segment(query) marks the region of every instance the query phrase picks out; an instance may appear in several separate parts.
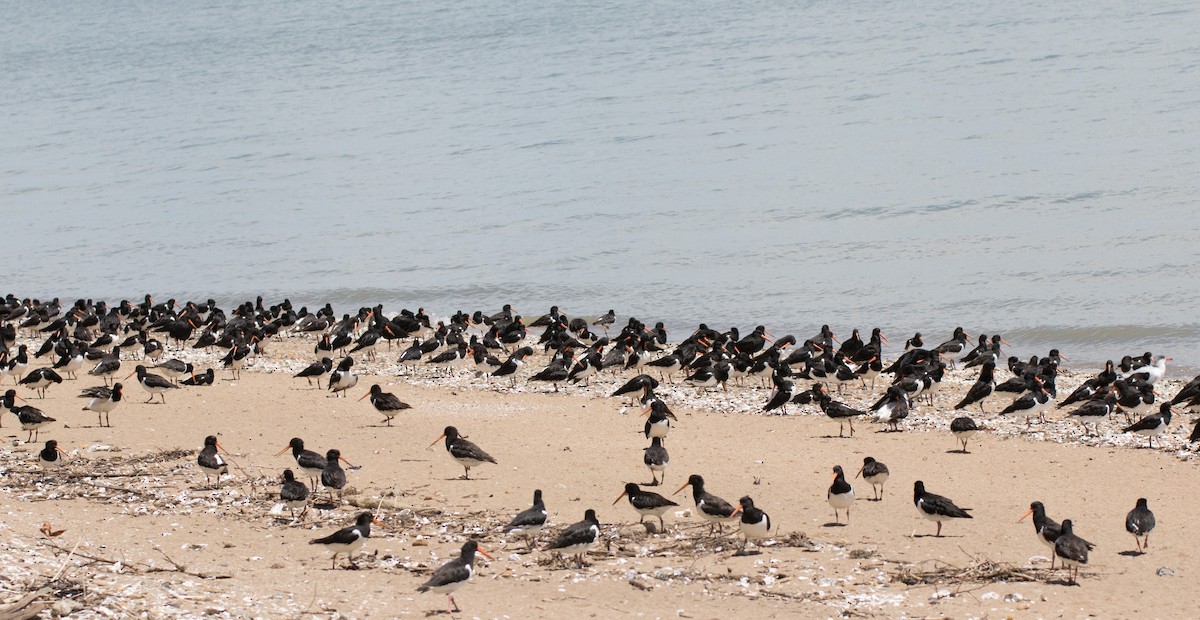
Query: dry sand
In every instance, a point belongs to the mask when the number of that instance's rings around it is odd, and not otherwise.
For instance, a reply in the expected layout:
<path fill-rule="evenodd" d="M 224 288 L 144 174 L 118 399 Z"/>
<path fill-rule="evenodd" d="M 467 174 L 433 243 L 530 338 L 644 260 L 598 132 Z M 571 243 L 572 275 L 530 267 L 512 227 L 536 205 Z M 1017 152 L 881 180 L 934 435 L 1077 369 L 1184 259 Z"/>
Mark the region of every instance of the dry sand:
<path fill-rule="evenodd" d="M 281 617 L 425 617 L 445 609 L 446 597 L 414 590 L 471 536 L 496 559 L 477 562 L 478 574 L 456 597 L 465 617 L 721 618 L 726 617 L 1198 617 L 1200 603 L 1185 594 L 1200 566 L 1185 540 L 1198 531 L 1192 506 L 1200 475 L 1183 442 L 1186 420 L 1176 422 L 1164 449 L 1145 449 L 1115 433 L 1081 446 L 1070 426 L 1055 422 L 1032 429 L 975 415 L 998 430 L 981 434 L 964 455 L 946 429 L 951 407 L 973 379 L 974 371 L 957 371 L 933 408 L 919 408 L 901 434 L 861 421 L 853 438 L 836 438 L 837 425 L 809 407 L 776 417 L 756 413 L 769 390 L 749 387 L 697 398 L 694 389 L 666 386 L 660 392 L 680 417 L 666 442 L 672 458 L 660 493 L 671 494 L 692 472 L 704 475 L 710 491 L 731 501 L 748 494 L 771 516 L 777 531 L 757 555 L 734 556 L 740 536 L 708 537 L 686 491 L 673 498 L 682 505 L 667 514 L 667 533 L 648 534 L 626 501 L 611 506 L 626 481 L 647 482 L 639 413 L 619 399 L 598 397 L 632 374 L 603 376 L 587 390 L 518 383 L 517 390 L 501 389 L 464 369 L 444 380 L 421 368 L 404 377 L 391 362 L 358 365 L 364 373 L 350 398 L 332 398 L 289 375 L 311 360 L 311 340 L 296 337 L 276 344 L 235 382 L 223 371 L 214 387 L 172 390 L 163 404 L 143 404 L 146 394 L 131 378 L 111 428 L 101 428 L 76 396 L 90 377 L 51 387 L 44 402 L 22 387 L 21 394 L 59 421 L 42 431 L 69 452 L 69 467 L 47 475 L 36 468 L 37 444 L 25 445 L 14 416 L 4 413 L 0 531 L 12 542 L 0 555 L 0 607 L 46 585 L 44 614 L 72 612 L 72 617 L 178 616 Z M 295 465 L 289 455 L 274 456 L 295 435 L 316 451 L 337 447 L 356 468 L 348 472 L 352 489 L 337 509 L 311 509 L 303 522 L 273 514 L 280 472 Z M 534 488 L 543 488 L 552 523 L 542 542 L 595 507 L 606 539 L 581 570 L 505 538 L 499 527 L 529 504 Z M 1074 519 L 1078 533 L 1097 544 L 1077 586 L 1064 585 L 1061 572 L 1051 573 L 1030 522 L 1016 523 L 1033 499 L 1044 502 L 1051 517 Z M 834 464 L 856 472 L 865 455 L 887 463 L 893 473 L 882 502 L 865 501 L 872 489 L 859 478 L 849 526 L 836 527 L 825 497 Z M 358 570 L 330 569 L 330 556 L 306 542 L 351 523 L 359 507 L 372 505 L 385 526 L 373 528 Z M 974 519 L 947 522 L 940 538 L 913 507 L 912 484 L 915 480 L 973 510 Z M 440 444 L 427 448 L 446 425 L 455 425 L 500 462 L 476 469 L 468 482 Z M 236 465 L 218 489 L 207 488 L 194 460 L 206 434 L 217 434 Z M 1123 530 L 1124 515 L 1144 495 L 1159 519 L 1146 555 L 1133 555 L 1134 539 Z M 369 402 L 354 400 L 376 381 L 413 406 L 385 428 Z M 187 350 L 170 354 L 211 365 L 215 355 Z M 1061 380 L 1063 397 L 1088 373 Z M 38 530 L 44 522 L 66 532 L 51 538 Z M 540 369 L 541 356 L 531 359 L 521 377 Z M 870 398 L 857 388 L 851 402 Z"/>

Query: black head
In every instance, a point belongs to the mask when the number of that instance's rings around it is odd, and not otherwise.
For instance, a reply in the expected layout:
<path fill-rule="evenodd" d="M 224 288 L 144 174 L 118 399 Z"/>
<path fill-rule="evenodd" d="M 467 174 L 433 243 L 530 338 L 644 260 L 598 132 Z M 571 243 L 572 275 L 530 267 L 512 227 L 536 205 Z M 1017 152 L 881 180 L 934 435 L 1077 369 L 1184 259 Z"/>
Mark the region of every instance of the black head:
<path fill-rule="evenodd" d="M 1035 501 L 1030 504 L 1030 509 L 1035 516 L 1042 515 L 1045 513 L 1045 509 L 1043 503 L 1039 501 Z"/>
<path fill-rule="evenodd" d="M 1148 502 L 1146 498 L 1139 498 L 1137 501 L 1136 508 L 1146 510 L 1144 509 L 1148 509 Z M 50 442 L 48 442 L 46 447 L 50 447 Z"/>
<path fill-rule="evenodd" d="M 452 426 L 447 426 L 444 430 L 443 434 L 448 442 L 452 442 L 456 440 L 459 436 L 459 432 L 456 427 Z"/>
<path fill-rule="evenodd" d="M 697 489 L 702 489 L 704 485 L 704 480 L 702 476 L 697 474 L 691 474 L 688 479 L 688 484 Z"/>
<path fill-rule="evenodd" d="M 302 439 L 297 437 L 293 437 L 289 442 L 288 446 L 294 450 L 304 450 L 304 443 Z"/>
<path fill-rule="evenodd" d="M 382 387 L 378 384 L 373 384 L 370 389 L 369 393 L 373 396 L 379 396 L 382 392 Z"/>
<path fill-rule="evenodd" d="M 596 513 L 595 509 L 586 509 L 584 517 L 584 521 L 590 522 L 597 525 L 599 524 Z"/>
<path fill-rule="evenodd" d="M 749 510 L 754 508 L 754 502 L 750 496 L 744 496 L 739 499 L 739 504 L 744 511 Z"/>
<path fill-rule="evenodd" d="M 863 461 L 864 465 L 868 465 L 876 462 L 876 460 L 872 457 L 867 456 L 869 457 L 865 457 Z"/>
<path fill-rule="evenodd" d="M 533 501 L 534 505 L 543 503 L 543 499 L 542 490 L 538 489 L 534 491 Z"/>
<path fill-rule="evenodd" d="M 478 549 L 478 543 L 474 540 L 469 540 L 464 543 L 461 549 L 461 558 L 468 561 L 472 561 Z"/>
<path fill-rule="evenodd" d="M 373 514 L 368 511 L 360 514 L 356 519 L 356 525 L 360 526 L 360 527 L 368 525 L 374 521 Z"/>
<path fill-rule="evenodd" d="M 217 446 L 217 439 L 215 435 L 210 435 L 205 438 L 204 443 L 205 446 Z"/>
<path fill-rule="evenodd" d="M 916 481 L 914 484 L 914 492 L 917 494 L 925 494 L 925 489 L 923 481 Z"/>
<path fill-rule="evenodd" d="M 1073 525 L 1072 520 L 1068 519 L 1061 522 L 1061 531 L 1063 535 L 1073 535 Z"/>
<path fill-rule="evenodd" d="M 285 482 L 291 482 L 295 481 L 295 477 L 293 471 L 290 469 L 286 469 L 283 473 L 283 478 Z"/>
<path fill-rule="evenodd" d="M 45 442 L 45 450 L 51 452 L 56 451 L 58 445 L 57 441 L 52 439 Z M 1139 506 L 1143 505 L 1145 501 L 1144 499 L 1140 501 Z"/>
<path fill-rule="evenodd" d="M 332 463 L 336 463 L 340 458 L 340 451 L 337 449 L 329 449 L 326 454 L 326 458 L 327 462 Z"/>
<path fill-rule="evenodd" d="M 844 473 L 843 469 L 840 465 L 836 465 L 833 467 L 833 471 L 837 477 L 844 477 Z"/>
<path fill-rule="evenodd" d="M 626 495 L 632 495 L 640 493 L 640 488 L 638 484 L 634 483 L 626 483 L 624 487 Z"/>

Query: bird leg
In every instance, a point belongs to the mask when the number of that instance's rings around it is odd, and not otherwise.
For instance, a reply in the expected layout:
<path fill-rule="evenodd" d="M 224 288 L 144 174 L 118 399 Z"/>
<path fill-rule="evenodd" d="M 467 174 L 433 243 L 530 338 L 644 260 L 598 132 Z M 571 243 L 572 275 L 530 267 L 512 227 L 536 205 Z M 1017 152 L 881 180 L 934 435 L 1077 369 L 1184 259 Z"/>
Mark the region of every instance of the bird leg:
<path fill-rule="evenodd" d="M 942 525 L 941 521 L 937 521 L 937 529 L 936 536 L 940 538 L 940 531 L 942 527 Z"/>
<path fill-rule="evenodd" d="M 462 611 L 458 607 L 452 595 L 448 593 L 447 595 L 450 602 L 453 608 L 447 611 L 451 614 Z"/>
<path fill-rule="evenodd" d="M 469 467 L 464 467 L 465 472 L 462 479 L 467 480 L 469 480 Z"/>

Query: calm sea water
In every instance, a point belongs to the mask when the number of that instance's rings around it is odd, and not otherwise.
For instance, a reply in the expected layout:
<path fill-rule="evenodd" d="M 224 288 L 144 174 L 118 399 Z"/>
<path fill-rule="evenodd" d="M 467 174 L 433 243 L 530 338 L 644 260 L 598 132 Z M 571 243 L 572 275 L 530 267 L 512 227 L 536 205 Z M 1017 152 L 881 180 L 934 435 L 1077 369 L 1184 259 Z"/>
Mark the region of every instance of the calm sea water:
<path fill-rule="evenodd" d="M 879 325 L 899 341 L 919 329 L 940 342 L 958 324 L 973 333 L 1001 331 L 1022 356 L 1055 346 L 1087 362 L 1150 349 L 1200 367 L 1200 223 L 1200 8 L 1192 2 L 987 3 L 809 2 L 402 3 L 344 2 L 47 2 L 4 2 L 0 29 L 0 205 L 7 269 L 3 287 L 20 295 L 113 298 L 143 294 L 236 301 L 258 294 L 348 309 L 375 302 L 447 313 L 513 304 L 526 315 L 542 314 L 553 302 L 580 316 L 615 310 L 685 330 L 700 321 L 808 335 L 827 322 L 840 332 Z"/>

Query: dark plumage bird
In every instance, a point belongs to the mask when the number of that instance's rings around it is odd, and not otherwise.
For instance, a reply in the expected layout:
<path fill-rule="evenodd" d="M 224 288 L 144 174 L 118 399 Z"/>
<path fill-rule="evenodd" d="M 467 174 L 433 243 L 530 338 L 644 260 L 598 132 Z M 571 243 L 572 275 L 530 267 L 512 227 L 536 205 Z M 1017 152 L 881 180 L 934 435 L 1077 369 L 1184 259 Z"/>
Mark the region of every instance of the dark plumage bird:
<path fill-rule="evenodd" d="M 690 486 L 692 487 L 694 501 L 700 516 L 710 524 L 710 534 L 714 531 L 720 532 L 724 523 L 733 519 L 735 515 L 735 508 L 727 501 L 706 491 L 704 477 L 694 474 L 689 477 L 687 482 L 678 489 L 673 495 Z"/>
<path fill-rule="evenodd" d="M 355 525 L 343 528 L 327 536 L 311 540 L 310 544 L 322 545 L 326 550 L 332 552 L 332 568 L 336 568 L 336 556 L 342 553 L 346 554 L 351 567 L 355 567 L 352 556 L 365 545 L 366 540 L 370 535 L 370 524 L 382 525 L 382 523 L 373 517 L 372 513 L 368 511 L 358 515 Z"/>
<path fill-rule="evenodd" d="M 1156 523 L 1154 515 L 1148 507 L 1147 498 L 1139 498 L 1134 509 L 1127 514 L 1125 525 L 1127 531 L 1134 535 L 1139 552 L 1145 552 L 1148 547 L 1148 535 L 1154 528 Z"/>
<path fill-rule="evenodd" d="M 958 508 L 949 498 L 926 492 L 923 481 L 915 481 L 914 486 L 914 503 L 921 516 L 937 523 L 937 531 L 935 535 L 940 537 L 940 533 L 943 521 L 953 518 L 974 518 L 967 512 L 971 509 Z"/>
<path fill-rule="evenodd" d="M 671 420 L 678 420 L 664 401 L 655 398 L 641 415 L 650 415 L 644 425 L 644 434 L 647 439 L 659 438 L 665 440 L 671 425 Z"/>
<path fill-rule="evenodd" d="M 852 419 L 856 416 L 865 415 L 865 411 L 859 410 L 838 401 L 833 400 L 824 384 L 816 384 L 820 387 L 813 393 L 822 411 L 830 418 L 839 422 L 839 437 L 843 437 L 844 424 L 848 422 L 850 429 L 850 436 L 853 437 L 854 432 Z"/>
<path fill-rule="evenodd" d="M 598 542 L 600 533 L 600 524 L 594 509 L 587 509 L 582 521 L 574 523 L 561 532 L 545 549 L 549 551 L 556 551 L 566 556 L 575 556 L 580 566 L 584 566 L 584 558 L 587 552 Z"/>
<path fill-rule="evenodd" d="M 180 377 L 185 375 L 194 376 L 194 364 L 177 359 L 172 359 L 160 363 L 154 366 L 155 369 L 161 370 L 164 376 L 177 384 Z"/>
<path fill-rule="evenodd" d="M 391 422 L 398 412 L 412 408 L 409 404 L 399 400 L 393 393 L 383 392 L 380 385 L 374 384 L 367 393 L 360 397 L 360 401 L 365 398 L 370 397 L 370 402 L 379 413 L 385 416 L 385 421 L 388 426 L 391 426 Z"/>
<path fill-rule="evenodd" d="M 642 523 L 647 516 L 657 517 L 660 522 L 660 531 L 665 530 L 665 523 L 662 515 L 673 506 L 679 506 L 676 502 L 668 499 L 659 494 L 648 491 L 644 491 L 635 483 L 626 483 L 623 492 L 614 500 L 613 505 L 627 497 L 630 504 L 640 516 L 639 523 Z"/>
<path fill-rule="evenodd" d="M 840 465 L 833 467 L 834 478 L 832 483 L 827 492 L 827 501 L 835 511 L 835 523 L 840 523 L 840 519 L 839 510 L 846 510 L 848 526 L 850 519 L 850 508 L 853 504 L 855 500 L 855 494 L 852 486 L 846 481 L 842 467 Z"/>
<path fill-rule="evenodd" d="M 444 438 L 447 451 L 454 460 L 464 467 L 465 472 L 462 479 L 469 479 L 469 470 L 484 463 L 498 463 L 494 458 L 460 434 L 457 428 L 453 426 L 446 426 L 442 435 L 429 444 L 431 448 Z"/>
<path fill-rule="evenodd" d="M 512 385 L 516 385 L 516 375 L 519 370 L 524 364 L 524 358 L 534 353 L 533 349 L 528 346 L 523 346 L 514 351 L 512 355 L 492 373 L 492 377 L 511 377 Z"/>
<path fill-rule="evenodd" d="M 1046 515 L 1044 505 L 1039 501 L 1031 502 L 1030 509 L 1018 521 L 1019 523 L 1032 514 L 1035 534 L 1039 542 L 1048 548 L 1051 561 L 1051 569 L 1053 569 L 1056 556 L 1054 552 L 1056 542 L 1061 533 L 1061 525 Z M 1091 543 L 1083 541 L 1089 550 L 1095 548 Z"/>
<path fill-rule="evenodd" d="M 108 418 L 110 413 L 119 405 L 123 398 L 123 384 L 118 382 L 111 388 L 100 386 L 85 388 L 78 397 L 90 399 L 89 403 L 82 408 L 82 410 L 96 412 L 98 416 L 98 426 L 104 426 L 107 420 L 107 426 L 111 426 L 111 422 Z"/>
<path fill-rule="evenodd" d="M 308 486 L 295 479 L 294 472 L 290 469 L 286 469 L 283 473 L 283 481 L 280 490 L 280 499 L 295 518 L 295 509 L 302 508 L 301 517 L 307 510 L 307 502 L 309 494 Z"/>
<path fill-rule="evenodd" d="M 208 435 L 204 441 L 204 446 L 198 455 L 197 462 L 200 468 L 206 476 L 206 483 L 211 484 L 211 478 L 215 475 L 218 487 L 220 483 L 220 475 L 229 473 L 227 464 L 219 451 L 221 447 L 214 435 Z"/>
<path fill-rule="evenodd" d="M 42 367 L 31 371 L 19 381 L 19 384 L 33 389 L 38 393 L 40 398 L 44 399 L 46 390 L 50 385 L 57 384 L 61 384 L 63 380 L 61 376 L 51 368 Z"/>
<path fill-rule="evenodd" d="M 977 380 L 968 391 L 961 401 L 953 409 L 960 410 L 972 404 L 978 403 L 982 414 L 986 414 L 983 405 L 983 401 L 995 391 L 996 383 L 994 375 L 996 365 L 994 362 L 984 363 L 980 371 L 980 374 Z"/>
<path fill-rule="evenodd" d="M 325 455 L 326 464 L 321 473 L 320 479 L 322 485 L 330 494 L 330 503 L 333 504 L 333 491 L 340 491 L 345 487 L 347 480 L 345 472 L 340 466 L 340 462 L 346 462 L 349 466 L 349 462 L 342 457 L 339 450 L 335 449 L 329 449 Z"/>
<path fill-rule="evenodd" d="M 31 443 L 37 440 L 40 428 L 57 420 L 46 415 L 39 409 L 28 405 L 16 406 L 16 399 L 25 400 L 16 394 L 15 390 L 9 388 L 3 396 L 2 405 L 17 416 L 22 429 L 30 433 L 25 443 Z"/>
<path fill-rule="evenodd" d="M 642 396 L 652 392 L 659 385 L 659 381 L 646 374 L 639 374 L 628 381 L 610 395 L 614 397 L 641 392 Z"/>
<path fill-rule="evenodd" d="M 889 386 L 886 394 L 872 406 L 875 421 L 889 424 L 893 432 L 898 431 L 898 424 L 909 415 L 910 408 L 908 394 L 898 385 Z"/>
<path fill-rule="evenodd" d="M 304 443 L 301 438 L 295 437 L 290 440 L 288 445 L 274 456 L 279 456 L 290 449 L 301 473 L 309 478 L 312 486 L 312 490 L 316 491 L 316 482 L 320 477 L 326 465 L 326 459 L 315 451 L 305 449 Z"/>
<path fill-rule="evenodd" d="M 42 469 L 46 470 L 59 468 L 64 464 L 66 453 L 59 448 L 57 440 L 47 440 L 43 449 L 38 453 L 38 462 Z"/>
<path fill-rule="evenodd" d="M 335 397 L 340 395 L 344 396 L 346 391 L 352 388 L 357 384 L 358 378 L 352 369 L 354 362 L 353 357 L 347 356 L 340 361 L 336 369 L 331 374 L 328 381 L 328 390 L 332 392 Z"/>
<path fill-rule="evenodd" d="M 1086 435 L 1088 430 L 1084 418 L 1089 417 L 1097 418 L 1110 416 L 1116 410 L 1117 395 L 1110 386 L 1102 398 L 1094 398 L 1085 402 L 1075 409 L 1067 414 L 1069 416 L 1077 416 Z M 1098 427 L 1098 420 L 1095 425 Z M 1098 434 L 1098 429 L 1094 431 Z"/>
<path fill-rule="evenodd" d="M 453 593 L 467 583 L 474 574 L 475 553 L 479 553 L 491 560 L 490 555 L 478 547 L 478 542 L 469 539 L 462 547 L 459 557 L 444 564 L 435 571 L 429 580 L 417 588 L 418 592 L 432 591 L 447 594 L 451 607 L 448 612 L 452 614 L 460 611 L 453 597 Z"/>
<path fill-rule="evenodd" d="M 614 310 L 610 309 L 608 312 L 601 316 L 591 324 L 600 326 L 607 332 L 608 327 L 614 324 L 616 316 Z"/>
<path fill-rule="evenodd" d="M 324 357 L 320 360 L 314 362 L 293 376 L 296 378 L 305 377 L 311 387 L 315 377 L 317 389 L 321 389 L 321 379 L 332 372 L 333 366 L 332 359 L 328 357 Z"/>
<path fill-rule="evenodd" d="M 663 482 L 665 482 L 665 470 L 669 462 L 669 455 L 665 447 L 663 446 L 661 437 L 653 437 L 651 446 L 645 448 L 643 457 L 644 463 L 652 473 L 653 480 L 649 486 L 656 486 L 660 484 L 659 475 L 662 474 Z"/>
<path fill-rule="evenodd" d="M 956 418 L 951 422 L 950 429 L 953 434 L 962 446 L 962 454 L 968 454 L 967 444 L 971 437 L 981 430 L 974 420 L 969 417 L 964 416 Z"/>
<path fill-rule="evenodd" d="M 1169 402 L 1163 402 L 1160 406 L 1159 413 L 1152 414 L 1125 428 L 1122 432 L 1129 433 L 1129 432 L 1148 437 L 1149 447 L 1153 448 L 1153 438 L 1161 434 L 1166 430 L 1170 423 L 1172 418 L 1172 410 Z"/>
<path fill-rule="evenodd" d="M 133 373 L 128 376 L 127 379 L 136 375 L 138 382 L 150 396 L 146 403 L 152 402 L 155 395 L 159 396 L 163 404 L 165 404 L 165 392 L 171 389 L 178 389 L 178 386 L 160 375 L 148 372 L 147 368 L 143 365 L 138 365 Z"/>
<path fill-rule="evenodd" d="M 538 488 L 534 493 L 532 506 L 516 515 L 504 529 L 505 533 L 526 536 L 530 549 L 534 548 L 534 541 L 547 522 L 548 514 L 543 499 L 542 491 Z"/>
<path fill-rule="evenodd" d="M 1087 564 L 1089 546 L 1087 542 L 1074 534 L 1072 521 L 1068 519 L 1063 521 L 1061 525 L 1061 533 L 1056 540 L 1054 552 L 1060 561 L 1062 566 L 1068 569 L 1070 576 L 1069 584 L 1077 584 L 1078 571 L 1080 566 Z"/>
<path fill-rule="evenodd" d="M 767 513 L 756 506 L 752 498 L 744 495 L 739 501 L 739 505 L 735 510 L 735 515 L 740 513 L 740 528 L 744 538 L 743 544 L 740 552 L 744 552 L 747 545 L 752 541 L 757 541 L 769 536 L 771 521 Z"/>
<path fill-rule="evenodd" d="M 205 370 L 205 372 L 199 374 L 195 374 L 188 378 L 181 381 L 179 385 L 188 386 L 210 386 L 214 384 L 215 378 L 214 370 L 210 367 Z"/>
<path fill-rule="evenodd" d="M 877 461 L 872 457 L 865 457 L 863 464 L 856 476 L 862 475 L 863 479 L 872 485 L 873 492 L 878 494 L 874 497 L 874 501 L 881 501 L 883 496 L 883 488 L 884 484 L 891 475 L 886 465 Z"/>

